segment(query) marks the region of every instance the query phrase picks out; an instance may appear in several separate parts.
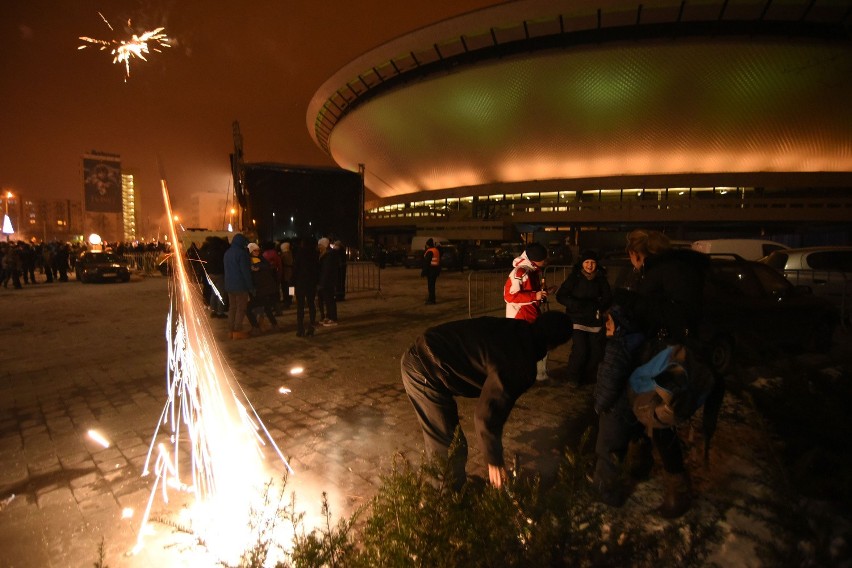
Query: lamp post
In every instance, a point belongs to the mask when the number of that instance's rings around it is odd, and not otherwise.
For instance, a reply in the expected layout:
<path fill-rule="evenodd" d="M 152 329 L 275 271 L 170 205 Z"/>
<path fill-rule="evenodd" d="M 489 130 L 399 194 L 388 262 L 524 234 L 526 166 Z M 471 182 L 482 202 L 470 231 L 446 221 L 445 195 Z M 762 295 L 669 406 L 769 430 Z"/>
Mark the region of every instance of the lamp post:
<path fill-rule="evenodd" d="M 5 197 L 5 212 L 2 229 L 3 233 L 6 235 L 7 243 L 10 239 L 10 235 L 15 232 L 9 217 L 9 200 L 14 196 L 11 191 L 7 191 Z"/>

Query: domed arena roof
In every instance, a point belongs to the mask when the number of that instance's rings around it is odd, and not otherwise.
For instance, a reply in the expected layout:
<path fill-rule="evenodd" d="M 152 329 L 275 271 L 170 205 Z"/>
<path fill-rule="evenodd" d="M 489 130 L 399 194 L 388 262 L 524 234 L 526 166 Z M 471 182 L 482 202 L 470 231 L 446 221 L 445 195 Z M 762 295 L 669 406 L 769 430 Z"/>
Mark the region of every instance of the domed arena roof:
<path fill-rule="evenodd" d="M 668 176 L 767 173 L 852 174 L 852 43 L 850 39 L 852 0 L 736 0 L 631 2 L 622 0 L 574 1 L 528 0 L 502 4 L 435 24 L 382 45 L 351 62 L 322 85 L 308 106 L 307 125 L 316 143 L 344 169 L 355 170 L 364 163 L 366 186 L 381 199 L 425 191 L 541 180 L 664 179 Z"/>

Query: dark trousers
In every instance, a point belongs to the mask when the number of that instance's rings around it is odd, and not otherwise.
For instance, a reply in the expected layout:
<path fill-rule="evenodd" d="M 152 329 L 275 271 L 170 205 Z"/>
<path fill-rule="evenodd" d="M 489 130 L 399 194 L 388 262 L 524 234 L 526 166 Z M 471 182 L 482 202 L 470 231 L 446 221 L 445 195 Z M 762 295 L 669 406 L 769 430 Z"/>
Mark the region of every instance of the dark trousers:
<path fill-rule="evenodd" d="M 320 311 L 323 317 L 334 321 L 338 320 L 335 291 L 333 288 L 320 288 L 318 291 L 319 300 L 321 306 Z"/>
<path fill-rule="evenodd" d="M 312 327 L 316 325 L 316 306 L 314 301 L 316 294 L 316 286 L 296 286 L 295 290 L 297 309 L 297 329 L 301 332 L 305 331 L 304 322 L 305 308 L 307 305 L 309 312 L 309 320 Z"/>
<path fill-rule="evenodd" d="M 452 457 L 452 461 L 449 465 L 449 474 L 453 477 L 448 481 L 458 490 L 466 480 L 466 463 L 468 454 L 467 441 L 459 426 L 458 408 L 453 396 L 444 385 L 430 377 L 422 362 L 422 355 L 415 344 L 401 358 L 401 375 L 404 388 L 413 406 L 423 433 L 427 456 L 445 460 L 449 459 L 449 449 L 453 441 L 456 430 L 458 429 L 458 447 Z"/>
<path fill-rule="evenodd" d="M 440 269 L 431 267 L 426 270 L 427 285 L 428 295 L 428 300 L 431 304 L 436 302 L 436 282 L 440 273 Z"/>
<path fill-rule="evenodd" d="M 277 302 L 274 297 L 258 297 L 256 296 L 251 298 L 248 304 L 246 314 L 251 326 L 258 329 L 259 325 L 257 314 L 262 311 L 269 320 L 272 326 L 277 326 L 277 322 L 274 311 L 274 306 Z"/>
<path fill-rule="evenodd" d="M 228 313 L 229 325 L 229 330 L 233 332 L 241 331 L 244 317 L 245 319 L 249 298 L 249 292 L 229 292 L 228 295 L 230 308 Z"/>
<path fill-rule="evenodd" d="M 574 329 L 572 336 L 572 346 L 568 362 L 568 379 L 580 383 L 592 383 L 596 381 L 597 368 L 603 357 L 603 351 L 605 343 L 605 337 L 602 331 L 595 333 Z"/>

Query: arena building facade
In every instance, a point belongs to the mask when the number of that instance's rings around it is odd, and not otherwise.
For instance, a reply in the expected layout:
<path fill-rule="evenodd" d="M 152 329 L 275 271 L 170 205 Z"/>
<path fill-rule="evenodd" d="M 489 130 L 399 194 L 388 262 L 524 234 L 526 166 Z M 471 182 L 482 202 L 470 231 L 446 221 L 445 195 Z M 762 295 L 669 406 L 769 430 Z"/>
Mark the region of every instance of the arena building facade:
<path fill-rule="evenodd" d="M 852 0 L 658 0 L 638 3 L 624 0 L 525 0 L 495 5 L 419 29 L 371 50 L 342 68 L 321 86 L 308 106 L 307 126 L 316 144 L 345 170 L 362 171 L 366 188 L 365 225 L 367 237 L 398 242 L 416 233 L 436 233 L 460 240 L 538 239 L 548 231 L 575 241 L 638 226 L 654 226 L 686 239 L 720 235 L 773 235 L 803 242 L 849 239 L 852 199 Z"/>

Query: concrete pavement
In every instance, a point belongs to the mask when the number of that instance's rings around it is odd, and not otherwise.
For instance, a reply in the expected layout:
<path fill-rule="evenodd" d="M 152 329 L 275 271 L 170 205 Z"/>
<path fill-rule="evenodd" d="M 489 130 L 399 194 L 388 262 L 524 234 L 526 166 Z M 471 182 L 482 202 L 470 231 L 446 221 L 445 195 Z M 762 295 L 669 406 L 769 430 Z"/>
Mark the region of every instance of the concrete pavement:
<path fill-rule="evenodd" d="M 108 566 L 201 566 L 187 535 L 161 524 L 140 555 L 130 556 L 153 480 L 141 474 L 152 435 L 166 400 L 166 348 L 164 333 L 169 291 L 167 278 L 134 276 L 129 284 L 84 285 L 73 282 L 30 285 L 21 290 L 0 290 L 0 545 L 0 568 L 92 567 L 103 539 Z M 426 284 L 415 269 L 391 268 L 382 271 L 382 289 L 351 293 L 339 305 L 339 327 L 318 329 L 314 338 L 296 337 L 294 309 L 279 319 L 285 332 L 237 341 L 226 339 L 226 320 L 210 319 L 210 330 L 252 404 L 295 469 L 297 499 L 302 505 L 319 509 L 319 492 L 328 491 L 333 517 L 346 516 L 371 498 L 398 451 L 417 463 L 422 449 L 422 436 L 400 382 L 399 357 L 417 334 L 430 325 L 467 317 L 467 273 L 444 272 L 438 282 L 438 305 L 424 305 Z M 519 402 L 506 429 L 507 459 L 517 452 L 526 467 L 551 475 L 568 439 L 576 436 L 589 420 L 591 387 L 578 388 L 555 383 L 538 385 Z M 180 497 L 167 504 L 156 498 L 151 518 L 175 519 L 181 505 Z M 551 373 L 558 376 L 567 361 L 567 346 L 550 358 Z M 467 472 L 485 475 L 479 450 L 474 443 Z M 472 401 L 462 401 L 463 428 L 472 436 Z M 113 442 L 106 450 L 86 435 L 93 428 Z M 306 371 L 296 378 L 287 373 L 296 364 Z M 274 457 L 269 460 L 279 475 L 285 468 Z M 135 511 L 131 518 L 121 516 L 126 507 Z M 289 395 L 278 393 L 282 385 L 292 390 Z"/>

